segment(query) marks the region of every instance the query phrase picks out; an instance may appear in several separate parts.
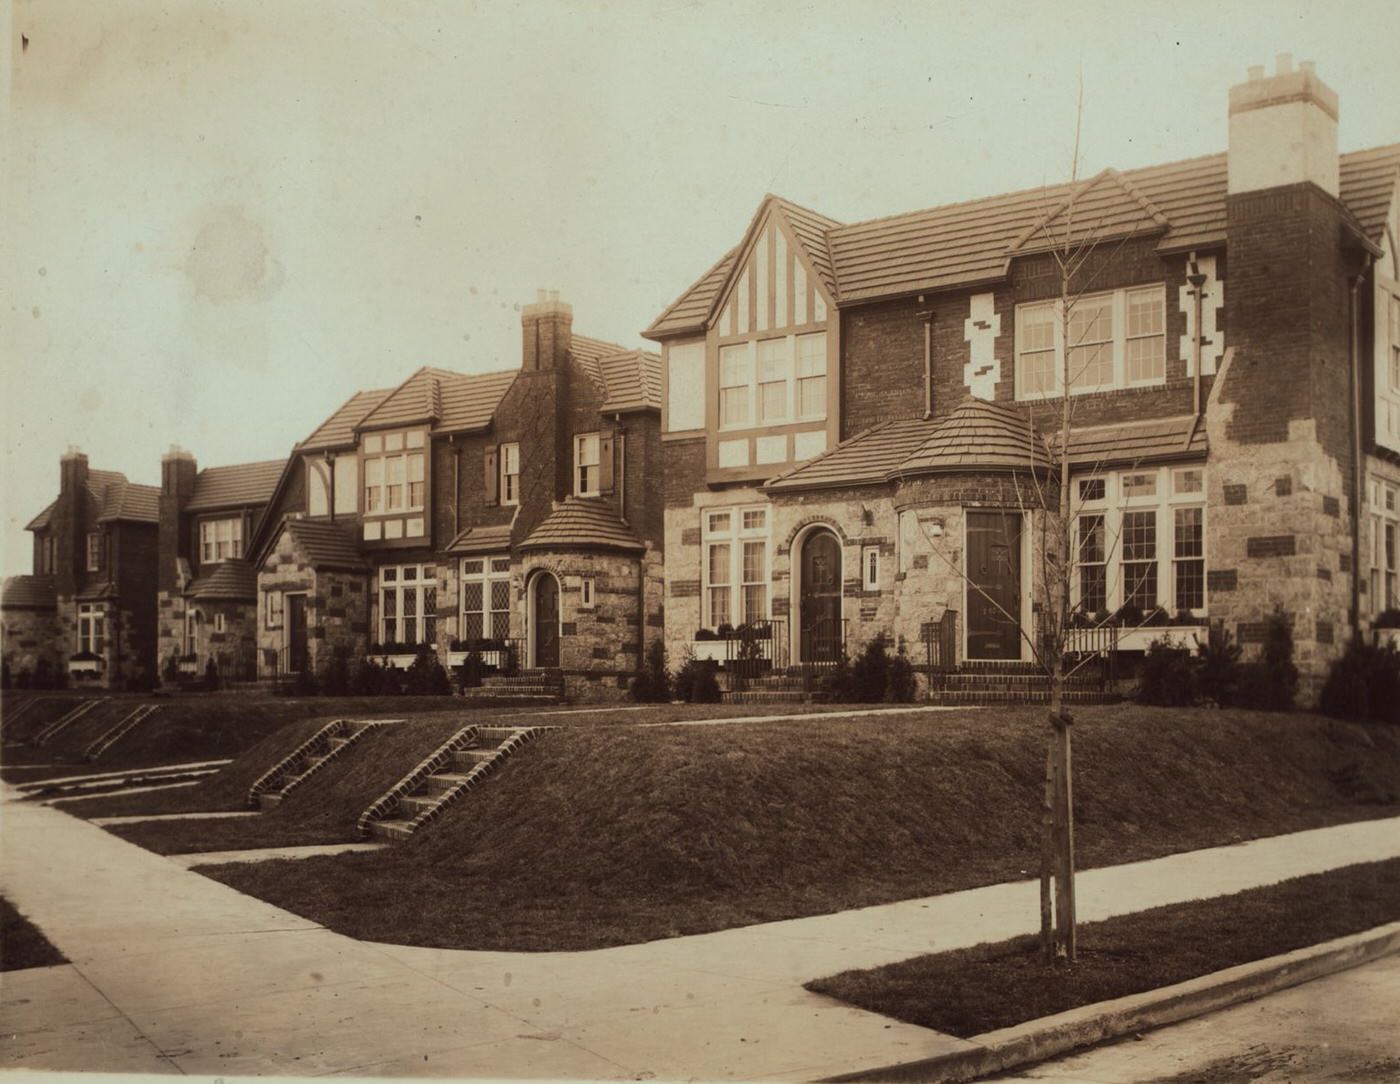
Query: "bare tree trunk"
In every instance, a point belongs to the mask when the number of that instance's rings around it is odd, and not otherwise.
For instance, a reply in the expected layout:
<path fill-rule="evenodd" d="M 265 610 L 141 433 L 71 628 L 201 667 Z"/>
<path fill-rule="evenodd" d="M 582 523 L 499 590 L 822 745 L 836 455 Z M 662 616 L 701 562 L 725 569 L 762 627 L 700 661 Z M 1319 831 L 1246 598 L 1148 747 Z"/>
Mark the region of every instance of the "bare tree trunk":
<path fill-rule="evenodd" d="M 1053 840 L 1057 786 L 1055 778 L 1056 757 L 1053 745 L 1048 745 L 1046 750 L 1045 775 L 1041 811 L 1040 892 L 1040 934 L 1042 951 L 1047 963 L 1053 962 L 1055 955 L 1052 900 L 1052 882 L 1054 875 L 1054 851 Z"/>

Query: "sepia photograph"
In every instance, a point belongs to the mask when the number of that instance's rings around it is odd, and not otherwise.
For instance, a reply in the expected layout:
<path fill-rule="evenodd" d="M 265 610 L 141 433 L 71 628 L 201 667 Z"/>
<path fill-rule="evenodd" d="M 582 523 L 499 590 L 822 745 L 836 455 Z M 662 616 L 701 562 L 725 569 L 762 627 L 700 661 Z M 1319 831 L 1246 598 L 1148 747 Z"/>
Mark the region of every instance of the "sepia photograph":
<path fill-rule="evenodd" d="M 0 1076 L 16 1080 L 248 1079 L 1060 1082 L 1064 1084 L 1400 1084 L 1400 8 L 1392 0 L 1215 2 L 953 0 L 0 0 L 0 575 Z"/>

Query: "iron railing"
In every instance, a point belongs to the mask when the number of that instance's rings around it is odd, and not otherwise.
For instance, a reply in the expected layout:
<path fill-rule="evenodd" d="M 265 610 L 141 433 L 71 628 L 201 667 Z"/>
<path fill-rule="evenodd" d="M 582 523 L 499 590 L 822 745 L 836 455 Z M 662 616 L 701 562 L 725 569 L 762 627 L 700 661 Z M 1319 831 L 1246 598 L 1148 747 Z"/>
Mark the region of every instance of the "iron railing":
<path fill-rule="evenodd" d="M 1062 672 L 1068 676 L 1081 679 L 1088 683 L 1097 682 L 1100 688 L 1107 690 L 1116 682 L 1116 660 L 1119 636 L 1122 630 L 1114 625 L 1092 625 L 1076 626 L 1072 624 L 1063 630 Z M 1056 649 L 1056 626 L 1043 611 L 1036 611 L 1034 629 L 1036 654 L 1042 665 L 1049 666 Z"/>
<path fill-rule="evenodd" d="M 790 643 L 787 621 L 776 621 L 764 619 L 747 623 L 738 627 L 725 641 L 724 672 L 727 676 L 730 691 L 740 691 L 748 687 L 750 682 L 765 675 L 785 672 L 790 664 Z"/>
<path fill-rule="evenodd" d="M 930 691 L 943 686 L 945 676 L 957 669 L 958 661 L 958 611 L 948 609 L 938 621 L 925 622 L 921 625 L 920 638 L 924 646 L 925 658 L 924 670 L 929 680 Z"/>
<path fill-rule="evenodd" d="M 849 623 L 847 619 L 821 618 L 803 627 L 800 632 L 801 657 L 800 662 L 804 672 L 817 673 L 838 667 L 847 656 L 847 633 Z"/>

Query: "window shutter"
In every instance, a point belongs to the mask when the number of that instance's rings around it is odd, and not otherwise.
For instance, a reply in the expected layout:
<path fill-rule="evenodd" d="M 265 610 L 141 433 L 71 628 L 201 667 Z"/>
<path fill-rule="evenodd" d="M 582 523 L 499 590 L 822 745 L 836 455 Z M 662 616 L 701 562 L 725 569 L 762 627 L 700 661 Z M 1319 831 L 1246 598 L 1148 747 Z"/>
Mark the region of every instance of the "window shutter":
<path fill-rule="evenodd" d="M 489 446 L 484 453 L 484 488 L 487 504 L 499 504 L 499 451 L 498 446 Z"/>
<path fill-rule="evenodd" d="M 599 433 L 599 492 L 605 494 L 612 493 L 614 489 L 614 433 L 610 430 Z"/>

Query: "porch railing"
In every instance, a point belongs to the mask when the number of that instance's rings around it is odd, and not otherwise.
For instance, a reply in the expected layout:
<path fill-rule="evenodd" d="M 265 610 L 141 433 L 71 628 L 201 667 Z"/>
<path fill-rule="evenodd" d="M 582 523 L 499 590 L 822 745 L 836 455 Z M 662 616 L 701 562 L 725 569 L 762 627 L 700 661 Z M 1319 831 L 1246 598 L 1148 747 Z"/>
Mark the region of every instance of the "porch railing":
<path fill-rule="evenodd" d="M 790 664 L 790 644 L 787 621 L 759 620 L 740 626 L 725 642 L 724 672 L 728 675 L 730 691 L 742 691 L 755 679 L 770 673 L 786 672 Z"/>
<path fill-rule="evenodd" d="M 1120 628 L 1112 625 L 1096 625 L 1081 627 L 1069 627 L 1063 630 L 1063 644 L 1062 664 L 1064 673 L 1089 683 L 1096 681 L 1101 689 L 1108 689 L 1116 682 L 1116 661 Z M 1034 632 L 1037 658 L 1045 665 L 1049 664 L 1056 648 L 1056 631 L 1054 625 L 1043 612 L 1036 612 Z"/>
<path fill-rule="evenodd" d="M 945 676 L 956 669 L 958 664 L 958 612 L 950 609 L 945 611 L 940 620 L 922 623 L 920 631 L 925 654 L 924 670 L 929 679 L 929 691 L 943 687 Z"/>
<path fill-rule="evenodd" d="M 800 663 L 805 672 L 818 673 L 838 667 L 847 654 L 848 619 L 823 618 L 803 627 L 800 633 L 801 658 Z"/>

